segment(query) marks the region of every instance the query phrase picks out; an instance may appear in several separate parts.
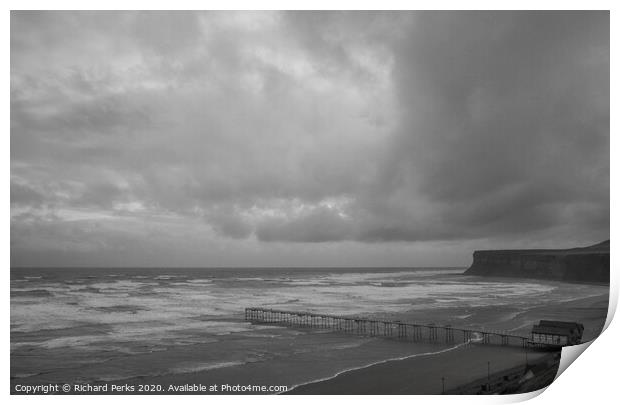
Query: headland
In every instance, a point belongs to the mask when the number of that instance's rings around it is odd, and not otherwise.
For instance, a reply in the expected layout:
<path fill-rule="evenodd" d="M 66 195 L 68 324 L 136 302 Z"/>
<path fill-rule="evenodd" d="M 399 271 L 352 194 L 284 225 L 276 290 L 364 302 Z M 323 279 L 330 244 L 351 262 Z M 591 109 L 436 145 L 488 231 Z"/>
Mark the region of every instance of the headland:
<path fill-rule="evenodd" d="M 609 284 L 610 276 L 610 241 L 608 240 L 592 246 L 568 249 L 539 249 L 517 250 L 485 250 L 475 251 L 473 255 L 473 262 L 464 275 L 472 275 L 494 277 L 507 277 L 545 279 L 573 282 L 580 282 Z"/>

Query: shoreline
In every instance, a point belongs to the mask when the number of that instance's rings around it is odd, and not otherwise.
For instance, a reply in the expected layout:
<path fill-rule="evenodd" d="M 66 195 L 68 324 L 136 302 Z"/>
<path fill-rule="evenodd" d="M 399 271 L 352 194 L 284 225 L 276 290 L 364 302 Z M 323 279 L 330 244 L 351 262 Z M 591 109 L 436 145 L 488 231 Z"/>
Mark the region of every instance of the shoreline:
<path fill-rule="evenodd" d="M 460 275 L 468 277 L 480 277 L 485 280 L 494 281 L 504 281 L 527 282 L 538 282 L 542 281 L 547 282 L 556 282 L 569 284 L 584 285 L 596 286 L 603 287 L 610 287 L 610 283 L 606 282 L 586 280 L 582 281 L 576 280 L 561 280 L 552 278 L 536 277 L 520 277 L 512 275 L 503 275 L 495 274 L 489 275 L 467 274 L 464 272 Z"/>
<path fill-rule="evenodd" d="M 331 376 L 297 384 L 286 391 L 278 394 L 278 395 L 290 393 L 296 389 L 304 386 L 328 381 L 347 373 L 359 371 L 379 365 L 397 361 L 407 360 L 418 357 L 423 357 L 436 355 L 455 350 L 470 343 L 467 342 L 433 352 L 429 352 L 419 353 L 401 357 L 402 358 L 394 358 L 382 360 L 357 367 L 342 370 Z"/>
<path fill-rule="evenodd" d="M 447 391 L 466 386 L 486 377 L 490 367 L 493 376 L 501 375 L 508 370 L 526 366 L 526 351 L 528 363 L 533 364 L 548 356 L 550 352 L 544 352 L 513 348 L 487 346 L 476 344 L 472 344 L 431 356 L 414 357 L 407 359 L 389 361 L 364 368 L 345 372 L 333 378 L 322 381 L 309 383 L 294 388 L 282 394 L 297 395 L 388 395 L 394 394 L 405 395 L 429 394 L 434 395 L 441 394 L 443 390 Z"/>

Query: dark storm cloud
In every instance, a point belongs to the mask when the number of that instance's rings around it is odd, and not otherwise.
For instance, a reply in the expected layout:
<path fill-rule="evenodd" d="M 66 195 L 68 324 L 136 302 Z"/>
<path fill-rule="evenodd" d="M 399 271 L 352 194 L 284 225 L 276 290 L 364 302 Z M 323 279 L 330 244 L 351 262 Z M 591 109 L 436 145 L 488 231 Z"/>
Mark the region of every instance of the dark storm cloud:
<path fill-rule="evenodd" d="M 11 157 L 12 255 L 15 264 L 50 261 L 56 263 L 156 263 L 177 260 L 182 264 L 227 263 L 224 252 L 252 264 L 251 258 L 278 257 L 303 260 L 341 248 L 366 259 L 378 242 L 395 249 L 412 249 L 398 242 L 417 241 L 434 253 L 438 242 L 492 239 L 520 245 L 527 239 L 549 244 L 585 243 L 609 237 L 609 14 L 604 12 L 328 12 L 324 13 L 64 12 L 13 12 L 11 24 Z"/>
<path fill-rule="evenodd" d="M 572 221 L 571 216 L 584 214 L 609 219 L 609 26 L 607 13 L 489 13 L 422 13 L 415 19 L 410 37 L 396 46 L 397 62 L 395 72 L 399 99 L 407 112 L 394 143 L 394 152 L 386 170 L 390 177 L 400 174 L 406 179 L 413 178 L 419 193 L 433 204 L 436 213 L 452 225 L 451 233 L 477 234 L 515 233 L 552 227 Z"/>

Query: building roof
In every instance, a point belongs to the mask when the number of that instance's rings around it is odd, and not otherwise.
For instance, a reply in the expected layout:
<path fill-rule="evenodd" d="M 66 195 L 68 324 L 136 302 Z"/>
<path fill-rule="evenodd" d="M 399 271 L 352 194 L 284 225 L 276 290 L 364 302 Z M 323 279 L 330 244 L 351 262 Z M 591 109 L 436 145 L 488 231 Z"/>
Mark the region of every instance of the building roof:
<path fill-rule="evenodd" d="M 582 333 L 584 328 L 582 324 L 573 322 L 553 321 L 541 320 L 538 325 L 534 325 L 531 333 L 536 333 L 554 335 L 560 335 L 567 336 L 571 335 L 576 332 L 580 334 Z"/>
<path fill-rule="evenodd" d="M 580 323 L 572 322 L 558 321 L 543 320 L 539 321 L 539 326 L 552 327 L 556 327 L 572 329 L 576 329 L 580 331 L 584 331 L 584 326 Z"/>
<path fill-rule="evenodd" d="M 536 333 L 550 335 L 555 335 L 568 336 L 572 334 L 570 329 L 569 328 L 557 327 L 545 326 L 535 325 L 532 330 L 532 333 Z"/>

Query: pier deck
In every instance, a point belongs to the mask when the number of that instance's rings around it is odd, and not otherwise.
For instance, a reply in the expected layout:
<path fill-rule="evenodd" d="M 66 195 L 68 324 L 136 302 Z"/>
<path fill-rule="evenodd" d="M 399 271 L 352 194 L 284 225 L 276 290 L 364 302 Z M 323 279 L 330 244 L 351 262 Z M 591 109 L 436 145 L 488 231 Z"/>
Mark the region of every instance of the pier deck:
<path fill-rule="evenodd" d="M 403 340 L 414 341 L 441 342 L 451 343 L 458 342 L 474 342 L 478 343 L 527 347 L 531 346 L 528 337 L 500 332 L 457 328 L 448 325 L 442 326 L 431 324 L 404 323 L 399 321 L 372 319 L 346 316 L 337 316 L 333 315 L 251 307 L 245 309 L 245 320 L 253 323 L 268 324 L 305 328 L 328 329 L 344 333 L 395 338 Z"/>

